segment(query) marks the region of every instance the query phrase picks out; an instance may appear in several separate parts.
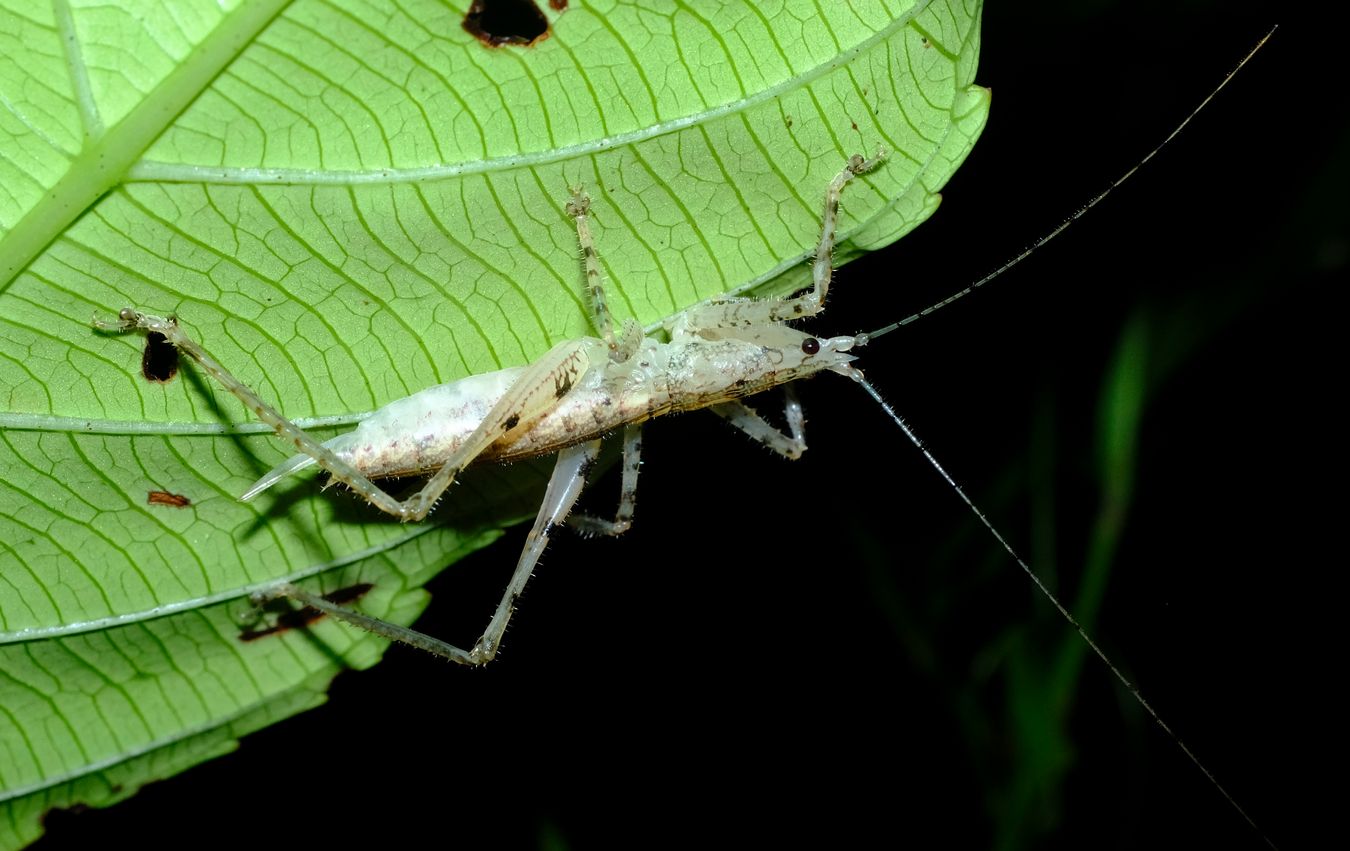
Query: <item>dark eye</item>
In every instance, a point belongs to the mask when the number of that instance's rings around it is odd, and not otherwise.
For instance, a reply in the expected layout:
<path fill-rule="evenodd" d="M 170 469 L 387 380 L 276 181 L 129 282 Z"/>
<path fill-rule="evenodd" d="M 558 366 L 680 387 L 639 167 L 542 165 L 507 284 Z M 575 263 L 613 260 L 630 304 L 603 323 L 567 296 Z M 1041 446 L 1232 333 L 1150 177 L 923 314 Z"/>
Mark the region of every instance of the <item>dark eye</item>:
<path fill-rule="evenodd" d="M 820 350 L 821 346 L 819 341 L 815 338 L 808 338 L 802 340 L 801 347 L 802 351 L 807 355 L 816 355 Z"/>

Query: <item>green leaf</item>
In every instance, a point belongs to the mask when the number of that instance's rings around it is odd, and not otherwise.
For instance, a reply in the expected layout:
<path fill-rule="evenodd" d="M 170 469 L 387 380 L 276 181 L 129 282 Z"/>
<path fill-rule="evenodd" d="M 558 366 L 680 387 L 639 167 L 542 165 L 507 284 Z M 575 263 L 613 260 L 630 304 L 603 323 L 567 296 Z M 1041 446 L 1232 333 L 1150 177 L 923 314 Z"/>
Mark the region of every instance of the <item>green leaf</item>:
<path fill-rule="evenodd" d="M 232 748 L 239 736 L 322 701 L 327 682 L 342 667 L 374 664 L 384 642 L 332 624 L 241 642 L 248 593 L 286 579 L 329 591 L 370 582 L 361 609 L 406 624 L 426 605 L 423 582 L 527 512 L 540 473 L 467 481 L 433 523 L 403 527 L 304 479 L 245 506 L 234 497 L 285 453 L 232 397 L 186 367 L 165 384 L 142 377 L 142 336 L 95 334 L 88 321 L 127 306 L 171 313 L 224 364 L 288 414 L 329 432 L 392 400 L 438 382 L 530 361 L 556 341 L 592 333 L 580 292 L 574 232 L 562 209 L 569 183 L 590 187 L 612 310 L 648 325 L 721 292 L 783 293 L 799 285 L 818 230 L 821 190 L 850 153 L 886 148 L 888 163 L 848 190 L 840 257 L 886 245 L 923 220 L 984 125 L 989 95 L 974 85 L 980 2 L 944 2 L 581 4 L 551 17 L 552 35 L 529 48 L 487 48 L 460 27 L 465 2 L 312 2 L 72 4 L 40 9 L 12 0 L 0 13 L 0 186 L 0 673 L 0 847 L 30 842 L 49 808 L 111 804 L 142 785 Z M 190 506 L 146 504 L 152 490 L 187 496 Z"/>

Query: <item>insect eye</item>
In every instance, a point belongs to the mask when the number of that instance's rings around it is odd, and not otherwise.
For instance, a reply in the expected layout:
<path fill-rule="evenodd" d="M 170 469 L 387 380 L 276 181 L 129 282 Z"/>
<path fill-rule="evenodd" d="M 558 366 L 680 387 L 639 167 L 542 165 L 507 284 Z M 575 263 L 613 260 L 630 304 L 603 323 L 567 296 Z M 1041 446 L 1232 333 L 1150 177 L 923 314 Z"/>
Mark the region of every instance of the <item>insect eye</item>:
<path fill-rule="evenodd" d="M 802 341 L 801 346 L 802 351 L 807 355 L 815 355 L 820 351 L 821 347 L 820 342 L 815 338 L 808 337 Z"/>

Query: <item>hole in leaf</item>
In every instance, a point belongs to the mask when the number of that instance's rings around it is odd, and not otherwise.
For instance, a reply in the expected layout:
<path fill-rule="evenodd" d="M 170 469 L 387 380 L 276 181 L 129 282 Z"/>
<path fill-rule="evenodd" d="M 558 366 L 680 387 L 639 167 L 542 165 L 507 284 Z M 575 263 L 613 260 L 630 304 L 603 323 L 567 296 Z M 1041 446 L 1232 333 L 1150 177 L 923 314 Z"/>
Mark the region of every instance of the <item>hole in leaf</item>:
<path fill-rule="evenodd" d="M 473 0 L 463 20 L 463 28 L 489 47 L 497 47 L 505 45 L 529 46 L 548 36 L 549 32 L 547 19 L 534 0 Z M 550 7 L 557 11 L 563 11 L 567 6 L 567 0 L 549 0 Z"/>
<path fill-rule="evenodd" d="M 152 331 L 147 334 L 142 363 L 143 376 L 148 380 L 159 383 L 166 383 L 176 375 L 179 363 L 179 353 L 177 348 L 167 340 L 163 334 Z"/>

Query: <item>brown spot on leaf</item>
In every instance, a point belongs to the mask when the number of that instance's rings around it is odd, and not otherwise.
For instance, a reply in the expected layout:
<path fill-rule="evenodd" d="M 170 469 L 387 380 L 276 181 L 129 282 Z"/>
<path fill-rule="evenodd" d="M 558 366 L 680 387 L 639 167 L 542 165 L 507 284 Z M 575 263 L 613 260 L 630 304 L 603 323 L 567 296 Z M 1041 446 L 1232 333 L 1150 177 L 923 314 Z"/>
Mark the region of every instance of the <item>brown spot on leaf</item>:
<path fill-rule="evenodd" d="M 148 505 L 157 505 L 181 508 L 187 507 L 191 505 L 191 500 L 187 496 L 166 491 L 158 490 L 152 490 L 148 492 L 146 501 Z"/>

